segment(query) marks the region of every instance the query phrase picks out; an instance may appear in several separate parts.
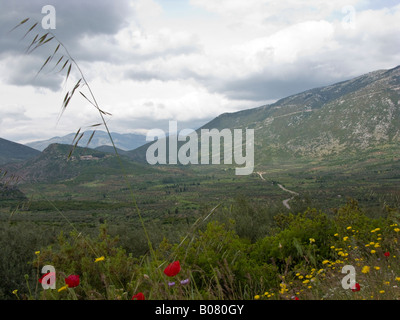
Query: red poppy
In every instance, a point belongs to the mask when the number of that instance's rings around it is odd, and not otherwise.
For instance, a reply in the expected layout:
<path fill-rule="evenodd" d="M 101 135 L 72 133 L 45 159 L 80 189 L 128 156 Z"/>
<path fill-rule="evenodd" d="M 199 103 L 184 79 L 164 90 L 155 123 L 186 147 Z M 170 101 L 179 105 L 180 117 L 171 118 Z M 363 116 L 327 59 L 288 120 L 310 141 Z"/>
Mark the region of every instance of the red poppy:
<path fill-rule="evenodd" d="M 69 288 L 73 288 L 78 286 L 80 282 L 79 275 L 71 275 L 66 278 L 65 277 L 65 282 L 68 286 Z"/>
<path fill-rule="evenodd" d="M 177 275 L 180 271 L 181 268 L 180 265 L 179 261 L 176 261 L 170 264 L 164 269 L 164 273 L 169 277 L 173 277 Z"/>
<path fill-rule="evenodd" d="M 55 273 L 48 272 L 48 273 L 42 275 L 40 279 L 38 280 L 41 284 L 45 276 L 50 276 L 47 280 L 47 284 L 50 284 L 51 280 L 52 277 L 55 276 Z"/>
<path fill-rule="evenodd" d="M 389 257 L 390 255 L 390 253 L 389 252 L 385 252 L 384 255 L 385 257 Z"/>
<path fill-rule="evenodd" d="M 132 297 L 132 300 L 145 300 L 145 297 L 143 293 L 141 292 L 138 293 Z"/>
<path fill-rule="evenodd" d="M 360 291 L 360 285 L 357 283 L 356 283 L 351 290 L 354 292 Z"/>

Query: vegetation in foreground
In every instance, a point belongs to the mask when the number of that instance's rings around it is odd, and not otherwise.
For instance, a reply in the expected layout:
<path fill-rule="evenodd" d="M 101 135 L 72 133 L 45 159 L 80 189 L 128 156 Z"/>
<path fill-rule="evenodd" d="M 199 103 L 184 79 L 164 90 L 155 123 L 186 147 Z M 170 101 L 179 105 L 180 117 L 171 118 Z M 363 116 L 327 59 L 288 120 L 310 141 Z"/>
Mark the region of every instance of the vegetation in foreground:
<path fill-rule="evenodd" d="M 17 286 L 7 288 L 3 295 L 17 299 L 70 299 L 89 300 L 93 299 L 124 300 L 128 299 L 179 300 L 214 299 L 222 300 L 243 299 L 298 299 L 302 300 L 325 299 L 400 299 L 400 271 L 398 243 L 400 236 L 399 212 L 386 207 L 386 217 L 368 218 L 355 201 L 350 201 L 331 216 L 311 208 L 299 214 L 279 214 L 274 217 L 274 222 L 270 229 L 258 232 L 257 236 L 250 237 L 259 213 L 249 203 L 241 204 L 241 210 L 252 210 L 253 217 L 239 226 L 230 214 L 216 214 L 208 224 L 189 233 L 179 241 L 172 243 L 165 237 L 155 249 L 139 255 L 124 248 L 117 237 L 109 235 L 109 226 L 102 224 L 98 235 L 83 235 L 75 230 L 67 234 L 59 233 L 53 243 L 30 252 L 32 258 L 29 266 L 31 271 Z M 44 290 L 39 282 L 43 280 L 41 270 L 44 265 L 53 265 L 56 270 L 56 289 Z M 341 273 L 344 265 L 352 265 L 356 271 L 356 285 L 351 289 L 343 289 L 342 282 L 347 273 Z M 13 255 L 8 254 L 9 265 L 13 265 Z"/>

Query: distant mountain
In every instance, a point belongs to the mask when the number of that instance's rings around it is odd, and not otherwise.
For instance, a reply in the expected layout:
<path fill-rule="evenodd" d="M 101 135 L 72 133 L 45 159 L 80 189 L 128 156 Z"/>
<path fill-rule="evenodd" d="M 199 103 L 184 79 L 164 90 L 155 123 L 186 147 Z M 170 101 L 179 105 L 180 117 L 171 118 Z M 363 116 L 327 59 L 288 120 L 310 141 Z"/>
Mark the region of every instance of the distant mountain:
<path fill-rule="evenodd" d="M 115 151 L 113 146 L 103 145 L 102 146 L 96 147 L 95 150 L 107 153 L 115 154 Z M 128 152 L 124 150 L 117 148 L 116 148 L 119 155 L 126 155 Z"/>
<path fill-rule="evenodd" d="M 110 133 L 117 148 L 127 151 L 128 150 L 133 150 L 142 145 L 146 143 L 146 136 L 137 134 L 127 133 L 129 134 Z M 28 146 L 37 150 L 42 151 L 50 145 L 55 143 L 60 144 L 67 144 L 71 145 L 77 133 L 72 133 L 62 137 L 55 137 L 48 140 L 38 141 L 31 142 L 26 144 Z M 112 146 L 110 139 L 107 132 L 101 131 L 96 131 L 88 147 L 94 149 L 101 146 Z M 77 145 L 81 147 L 86 147 L 89 140 L 93 132 L 94 131 L 86 131 L 81 139 Z"/>
<path fill-rule="evenodd" d="M 76 147 L 70 157 L 71 145 L 52 144 L 37 156 L 28 160 L 23 162 L 13 163 L 3 166 L 4 170 L 19 177 L 21 181 L 50 182 L 63 181 L 73 179 L 80 177 L 80 179 L 89 181 L 97 176 L 112 175 L 121 175 L 121 171 L 120 162 L 116 156 L 111 154 L 88 148 Z M 121 162 L 125 169 L 132 174 L 140 174 L 152 172 L 155 170 L 149 166 L 135 163 L 121 155 Z"/>
<path fill-rule="evenodd" d="M 21 161 L 37 156 L 40 152 L 34 149 L 21 144 L 16 143 L 11 141 L 0 138 L 0 165 L 2 165 L 10 162 Z"/>
<path fill-rule="evenodd" d="M 336 156 L 356 156 L 361 152 L 378 151 L 390 152 L 399 151 L 400 135 L 400 66 L 390 70 L 381 70 L 369 73 L 353 79 L 328 86 L 309 90 L 280 100 L 272 104 L 233 113 L 226 113 L 219 116 L 196 131 L 200 134 L 200 129 L 244 129 L 249 128 L 255 130 L 255 165 L 261 165 L 278 164 L 282 161 L 296 161 L 300 158 L 307 159 L 325 159 Z M 145 154 L 150 143 L 129 152 L 129 156 L 137 161 L 145 161 Z"/>

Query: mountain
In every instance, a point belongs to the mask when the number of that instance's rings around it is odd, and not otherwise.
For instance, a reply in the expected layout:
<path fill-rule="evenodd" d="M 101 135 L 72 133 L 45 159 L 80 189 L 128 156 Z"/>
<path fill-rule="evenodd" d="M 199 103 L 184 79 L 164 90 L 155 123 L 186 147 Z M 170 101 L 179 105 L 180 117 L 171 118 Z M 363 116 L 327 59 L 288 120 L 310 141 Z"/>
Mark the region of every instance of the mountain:
<path fill-rule="evenodd" d="M 89 181 L 97 177 L 112 175 L 121 175 L 121 164 L 124 166 L 125 170 L 131 174 L 139 175 L 145 173 L 153 172 L 155 170 L 149 166 L 135 163 L 128 159 L 122 156 L 118 159 L 115 155 L 87 148 L 76 147 L 70 156 L 71 149 L 71 145 L 56 144 L 52 144 L 37 156 L 23 162 L 13 163 L 2 166 L 9 173 L 19 177 L 20 180 L 35 182 L 52 182 L 72 180 L 78 177 L 82 180 Z"/>
<path fill-rule="evenodd" d="M 301 159 L 324 159 L 340 156 L 356 156 L 363 152 L 368 152 L 377 148 L 394 151 L 399 146 L 400 138 L 400 66 L 393 69 L 375 71 L 350 80 L 323 87 L 313 89 L 284 98 L 272 104 L 233 113 L 224 113 L 197 130 L 200 138 L 200 129 L 254 129 L 255 135 L 255 165 L 279 164 L 283 161 L 297 161 Z M 145 154 L 150 143 L 128 153 L 130 157 L 138 161 L 145 161 Z"/>
<path fill-rule="evenodd" d="M 0 138 L 0 165 L 10 162 L 21 161 L 37 156 L 40 152 L 34 149 L 21 144 L 16 143 L 11 141 Z"/>
<path fill-rule="evenodd" d="M 137 134 L 121 134 L 112 132 L 111 135 L 116 146 L 118 148 L 122 150 L 132 150 L 137 148 L 146 143 L 146 136 Z M 62 137 L 55 137 L 48 140 L 38 141 L 31 142 L 26 144 L 28 146 L 37 150 L 42 151 L 50 145 L 55 143 L 60 144 L 72 144 L 73 141 L 77 133 L 72 133 Z M 101 146 L 112 146 L 110 139 L 107 132 L 101 131 L 96 131 L 89 145 L 89 147 L 94 149 Z M 86 147 L 89 140 L 93 132 L 94 131 L 85 131 L 83 136 L 77 145 L 81 147 Z"/>

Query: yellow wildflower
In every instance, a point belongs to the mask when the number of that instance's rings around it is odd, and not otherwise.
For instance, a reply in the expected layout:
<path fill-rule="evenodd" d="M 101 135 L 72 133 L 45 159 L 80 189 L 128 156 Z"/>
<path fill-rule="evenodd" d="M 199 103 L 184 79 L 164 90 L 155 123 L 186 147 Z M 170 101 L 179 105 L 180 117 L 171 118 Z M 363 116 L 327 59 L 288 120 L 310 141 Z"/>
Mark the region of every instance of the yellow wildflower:
<path fill-rule="evenodd" d="M 384 292 L 386 291 L 382 290 L 378 292 L 381 294 L 386 293 Z"/>
<path fill-rule="evenodd" d="M 380 267 L 378 266 L 373 267 L 376 269 L 374 270 L 380 270 Z"/>
<path fill-rule="evenodd" d="M 304 279 L 303 284 L 306 284 L 310 282 L 308 279 L 306 280 L 305 281 Z"/>
<path fill-rule="evenodd" d="M 316 241 L 314 240 L 316 239 L 311 238 L 309 239 L 310 243 L 311 244 Z"/>
<path fill-rule="evenodd" d="M 11 292 L 15 295 L 17 295 L 18 291 L 17 289 L 15 290 L 14 290 Z"/>
<path fill-rule="evenodd" d="M 103 256 L 96 258 L 94 262 L 96 263 L 102 261 L 106 260 L 105 259 L 105 257 Z"/>
<path fill-rule="evenodd" d="M 363 267 L 361 272 L 365 274 L 370 272 L 370 267 L 369 266 L 365 266 Z"/>
<path fill-rule="evenodd" d="M 260 297 L 261 296 L 257 295 L 253 298 L 256 300 L 260 299 Z"/>
<path fill-rule="evenodd" d="M 58 288 L 58 292 L 60 292 L 67 289 L 68 287 L 68 285 L 66 285 L 64 286 L 59 289 Z"/>
<path fill-rule="evenodd" d="M 370 254 L 373 254 L 377 252 L 374 250 L 369 251 L 372 253 Z"/>
<path fill-rule="evenodd" d="M 399 228 L 395 228 L 394 230 L 395 232 L 399 232 L 400 230 Z"/>
<path fill-rule="evenodd" d="M 345 229 L 349 230 L 352 229 L 352 228 L 353 227 L 349 226 Z"/>
<path fill-rule="evenodd" d="M 324 264 L 330 263 L 329 262 L 329 260 L 325 260 L 321 263 Z"/>
<path fill-rule="evenodd" d="M 343 237 L 343 241 L 347 241 L 349 237 L 348 236 L 344 236 L 346 237 Z"/>
<path fill-rule="evenodd" d="M 35 255 L 39 255 L 40 253 L 40 251 L 35 251 Z"/>
<path fill-rule="evenodd" d="M 400 281 L 400 277 L 396 277 L 395 279 L 396 281 Z"/>

